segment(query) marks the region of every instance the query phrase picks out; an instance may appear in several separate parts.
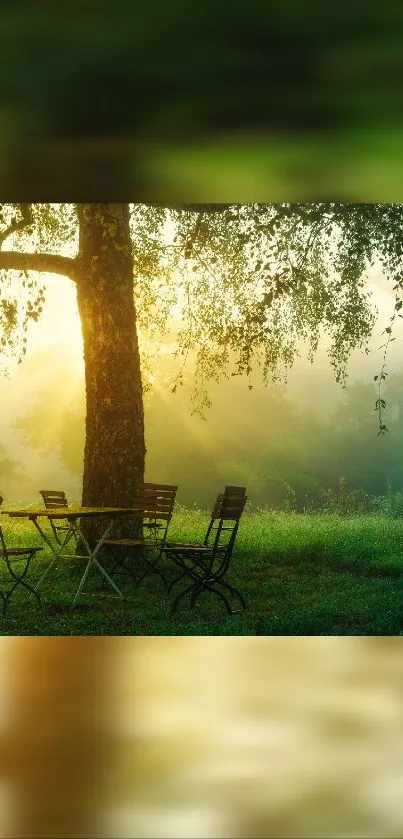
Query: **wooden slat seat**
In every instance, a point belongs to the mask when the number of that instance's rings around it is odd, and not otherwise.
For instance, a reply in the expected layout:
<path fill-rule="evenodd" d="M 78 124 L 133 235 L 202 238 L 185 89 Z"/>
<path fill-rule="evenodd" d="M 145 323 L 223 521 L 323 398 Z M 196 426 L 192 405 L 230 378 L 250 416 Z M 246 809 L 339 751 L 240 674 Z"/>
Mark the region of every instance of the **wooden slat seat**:
<path fill-rule="evenodd" d="M 136 488 L 133 500 L 133 505 L 140 522 L 140 526 L 143 531 L 141 538 L 137 537 L 105 540 L 104 545 L 113 555 L 115 562 L 112 571 L 120 566 L 120 573 L 130 574 L 135 580 L 137 587 L 147 574 L 154 571 L 159 575 L 167 588 L 167 582 L 164 575 L 157 565 L 162 555 L 162 548 L 165 543 L 169 525 L 172 517 L 178 486 L 174 485 L 147 483 L 139 483 Z M 134 576 L 131 569 L 132 559 L 141 556 L 146 566 L 145 571 L 139 576 Z M 153 559 L 149 559 L 148 552 L 154 552 L 158 555 Z M 144 535 L 144 530 L 149 531 L 148 535 Z"/>

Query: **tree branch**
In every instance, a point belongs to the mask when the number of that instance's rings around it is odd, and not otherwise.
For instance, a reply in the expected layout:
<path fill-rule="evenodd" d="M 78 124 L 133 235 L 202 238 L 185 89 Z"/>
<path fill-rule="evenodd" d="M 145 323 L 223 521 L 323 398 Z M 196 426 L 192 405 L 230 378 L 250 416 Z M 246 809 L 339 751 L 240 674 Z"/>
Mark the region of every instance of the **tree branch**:
<path fill-rule="evenodd" d="M 14 218 L 8 228 L 0 234 L 0 245 L 12 234 L 25 228 L 33 223 L 32 205 L 29 203 L 20 203 L 18 205 L 21 215 L 20 221 Z"/>
<path fill-rule="evenodd" d="M 7 270 L 34 271 L 60 274 L 66 276 L 75 281 L 76 281 L 77 260 L 56 254 L 38 253 L 22 253 L 15 251 L 0 251 L 0 269 Z"/>
<path fill-rule="evenodd" d="M 185 255 L 184 253 L 186 259 L 190 259 L 192 255 L 193 249 L 194 244 L 200 230 L 203 216 L 203 212 L 200 212 L 197 217 L 196 223 L 192 232 L 188 237 L 186 244 L 185 251 Z"/>

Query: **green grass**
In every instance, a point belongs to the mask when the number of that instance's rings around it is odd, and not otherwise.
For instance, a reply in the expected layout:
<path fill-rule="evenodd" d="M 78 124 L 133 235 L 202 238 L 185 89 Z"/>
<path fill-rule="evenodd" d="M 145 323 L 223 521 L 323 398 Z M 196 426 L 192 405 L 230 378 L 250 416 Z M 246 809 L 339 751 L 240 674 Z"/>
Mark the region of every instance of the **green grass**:
<path fill-rule="evenodd" d="M 183 598 L 179 613 L 170 618 L 169 611 L 175 591 L 166 596 L 161 580 L 155 575 L 149 575 L 135 591 L 129 579 L 122 584 L 130 599 L 124 602 L 115 597 L 110 589 L 102 589 L 100 577 L 93 571 L 78 605 L 72 612 L 69 608 L 85 566 L 78 560 L 61 560 L 59 567 L 50 574 L 41 587 L 43 609 L 21 588 L 11 601 L 6 617 L 2 619 L 2 635 L 350 635 L 403 635 L 403 522 L 398 519 L 366 515 L 344 518 L 333 515 L 304 515 L 268 512 L 245 515 L 241 521 L 228 578 L 243 593 L 248 605 L 248 610 L 228 616 L 221 601 L 213 595 L 203 594 L 193 611 L 189 611 L 187 598 Z M 208 522 L 208 514 L 181 510 L 173 517 L 168 538 L 174 541 L 201 541 Z M 9 546 L 41 544 L 32 524 L 1 516 L 1 524 Z M 49 550 L 43 550 L 31 564 L 30 580 L 38 579 L 50 558 Z M 164 565 L 172 579 L 178 572 L 166 559 Z M 2 584 L 8 584 L 7 570 L 2 569 Z"/>

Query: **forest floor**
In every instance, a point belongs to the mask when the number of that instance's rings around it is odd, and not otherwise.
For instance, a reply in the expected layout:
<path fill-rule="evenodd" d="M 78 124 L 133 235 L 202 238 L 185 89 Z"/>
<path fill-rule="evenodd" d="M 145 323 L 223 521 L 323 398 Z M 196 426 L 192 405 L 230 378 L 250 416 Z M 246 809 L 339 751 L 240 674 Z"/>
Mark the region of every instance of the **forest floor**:
<path fill-rule="evenodd" d="M 75 609 L 69 609 L 84 569 L 84 561 L 65 559 L 50 573 L 41 586 L 42 610 L 21 586 L 10 601 L 6 617 L 1 618 L 1 635 L 366 635 L 403 635 L 403 521 L 384 516 L 364 515 L 345 517 L 328 514 L 305 514 L 262 512 L 245 515 L 241 521 L 227 579 L 243 593 L 249 608 L 229 616 L 220 600 L 214 595 L 202 594 L 193 610 L 188 610 L 188 598 L 183 598 L 178 612 L 171 617 L 169 610 L 176 592 L 166 595 L 161 579 L 150 573 L 136 590 L 130 577 L 123 584 L 127 599 L 122 601 L 109 589 L 102 588 L 101 577 L 93 570 Z M 179 510 L 172 519 L 169 534 L 170 541 L 202 541 L 209 519 L 207 512 Z M 1 523 L 8 547 L 39 545 L 40 540 L 31 523 L 3 517 Z M 27 579 L 33 582 L 40 577 L 50 560 L 50 553 L 47 549 L 39 553 L 31 565 Z M 10 585 L 7 569 L 2 567 L 0 587 L 6 590 Z M 177 568 L 164 559 L 167 576 L 172 580 L 178 573 Z"/>

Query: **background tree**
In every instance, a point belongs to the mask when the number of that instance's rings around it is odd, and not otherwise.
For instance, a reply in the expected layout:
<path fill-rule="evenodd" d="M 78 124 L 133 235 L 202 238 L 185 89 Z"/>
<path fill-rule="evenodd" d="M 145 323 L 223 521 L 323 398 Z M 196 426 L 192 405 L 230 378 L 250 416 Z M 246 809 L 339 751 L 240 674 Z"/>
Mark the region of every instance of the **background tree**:
<path fill-rule="evenodd" d="M 357 346 L 366 347 L 374 321 L 368 294 L 364 292 L 362 278 L 365 268 L 378 253 L 386 270 L 397 279 L 402 250 L 401 209 L 396 206 L 319 204 L 311 205 L 189 205 L 167 208 L 155 206 L 116 204 L 87 204 L 79 205 L 4 205 L 0 269 L 19 273 L 19 294 L 4 275 L 0 305 L 4 350 L 21 356 L 25 350 L 24 329 L 30 319 L 39 319 L 44 296 L 39 273 L 46 271 L 66 276 L 75 283 L 83 336 L 86 388 L 86 439 L 84 457 L 83 504 L 130 504 L 135 482 L 143 478 L 145 453 L 142 385 L 137 331 L 151 340 L 172 331 L 172 310 L 180 315 L 179 327 L 174 327 L 173 350 L 181 366 L 173 390 L 184 381 L 187 361 L 193 357 L 196 365 L 193 407 L 201 409 L 208 404 L 208 382 L 239 374 L 254 375 L 261 369 L 264 381 L 278 378 L 292 365 L 300 339 L 307 339 L 310 357 L 314 356 L 323 328 L 331 338 L 329 357 L 337 378 L 342 382 L 349 353 Z M 3 247 L 10 236 L 11 250 Z"/>
<path fill-rule="evenodd" d="M 391 438 L 379 440 L 379 445 L 375 445 L 374 437 L 376 430 L 376 416 L 374 410 L 376 392 L 373 383 L 357 382 L 346 389 L 344 402 L 337 408 L 332 417 L 333 431 L 333 444 L 329 452 L 334 471 L 337 463 L 338 475 L 346 477 L 348 488 L 363 489 L 371 495 L 385 495 L 388 490 L 389 474 L 396 456 L 400 457 L 400 452 L 396 452 L 396 440 Z"/>
<path fill-rule="evenodd" d="M 24 484 L 27 478 L 27 475 L 21 463 L 7 456 L 7 452 L 4 445 L 0 444 L 0 495 L 7 501 L 7 489 L 9 482 L 16 482 Z"/>
<path fill-rule="evenodd" d="M 312 404 L 304 407 L 286 391 L 286 398 L 272 382 L 266 388 L 256 383 L 250 392 L 243 382 L 233 379 L 224 385 L 213 385 L 211 390 L 212 406 L 204 421 L 197 415 L 189 416 L 190 383 L 185 384 L 178 395 L 161 389 L 161 381 L 145 398 L 145 417 L 147 447 L 146 480 L 154 480 L 156 473 L 163 482 L 179 483 L 178 499 L 181 504 L 209 509 L 217 486 L 228 481 L 247 485 L 250 502 L 254 506 L 284 507 L 288 502 L 291 488 L 296 510 L 322 504 L 321 490 L 337 491 L 341 475 L 345 477 L 348 491 L 362 490 L 374 496 L 382 496 L 390 490 L 403 491 L 403 453 L 401 419 L 398 410 L 403 398 L 402 373 L 388 377 L 385 389 L 389 433 L 377 439 L 377 418 L 374 409 L 375 384 L 359 381 L 340 391 L 340 401 L 329 414 L 321 414 L 321 385 L 308 384 Z M 84 391 L 78 384 L 66 399 L 64 384 L 68 376 L 69 359 L 52 349 L 52 374 L 47 387 L 38 392 L 38 401 L 13 423 L 27 448 L 24 463 L 30 462 L 30 448 L 40 453 L 45 471 L 53 470 L 55 483 L 68 487 L 68 497 L 78 498 L 81 488 L 85 411 Z M 60 479 L 52 454 L 56 454 L 66 473 Z M 34 482 L 30 491 L 36 493 L 39 485 Z"/>

